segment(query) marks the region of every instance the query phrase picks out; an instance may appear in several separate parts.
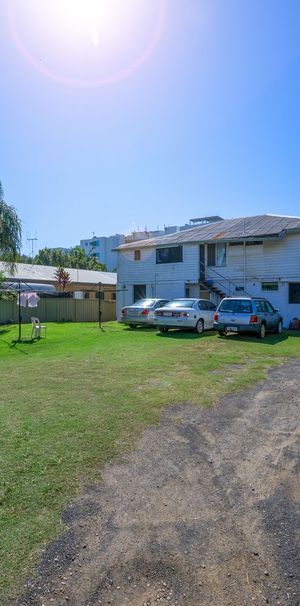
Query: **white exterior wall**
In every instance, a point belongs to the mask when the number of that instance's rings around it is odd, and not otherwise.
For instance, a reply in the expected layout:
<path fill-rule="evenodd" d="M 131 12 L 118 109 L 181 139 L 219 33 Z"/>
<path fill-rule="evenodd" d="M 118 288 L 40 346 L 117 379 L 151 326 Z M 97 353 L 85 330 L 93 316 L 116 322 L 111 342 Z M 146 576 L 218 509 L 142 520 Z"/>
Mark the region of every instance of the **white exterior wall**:
<path fill-rule="evenodd" d="M 226 294 L 243 296 L 243 292 L 236 291 L 235 287 L 244 287 L 246 293 L 253 296 L 262 296 L 269 300 L 274 306 L 279 308 L 282 313 L 285 327 L 295 317 L 300 318 L 300 304 L 289 304 L 289 282 L 300 282 L 300 234 L 287 234 L 282 240 L 266 240 L 263 245 L 253 246 L 227 246 L 227 253 L 226 266 L 206 268 L 206 277 L 212 279 L 214 284 L 220 288 Z M 183 262 L 171 264 L 156 264 L 156 253 L 155 248 L 149 248 L 141 249 L 141 261 L 134 261 L 134 249 L 118 252 L 118 290 L 122 290 L 125 285 L 126 291 L 117 294 L 117 312 L 118 318 L 122 307 L 133 303 L 133 284 L 147 284 L 146 294 L 150 297 L 163 297 L 172 298 L 185 296 L 185 287 L 188 282 L 197 283 L 199 279 L 199 244 L 183 244 Z M 262 291 L 261 282 L 278 281 L 278 291 Z M 216 302 L 216 297 L 213 293 L 211 299 Z M 221 273 L 219 277 L 215 272 Z M 191 294 L 194 293 L 191 287 Z"/>
<path fill-rule="evenodd" d="M 227 245 L 227 259 L 226 266 L 222 267 L 207 268 L 207 276 L 220 286 L 223 285 L 224 292 L 231 295 L 238 294 L 235 290 L 235 286 L 244 286 L 246 293 L 255 296 L 262 296 L 269 300 L 275 307 L 279 308 L 283 316 L 285 327 L 295 317 L 300 318 L 300 304 L 289 304 L 289 282 L 300 282 L 300 234 L 287 234 L 282 240 L 265 240 L 263 245 L 239 247 Z M 278 281 L 278 291 L 262 291 L 261 282 Z M 213 271 L 219 272 L 224 278 L 223 282 Z"/>
<path fill-rule="evenodd" d="M 176 263 L 156 264 L 156 248 L 147 248 L 141 249 L 141 261 L 134 261 L 134 249 L 126 250 L 118 252 L 118 282 L 117 291 L 117 316 L 119 319 L 122 306 L 133 304 L 133 285 L 146 284 L 146 293 L 147 297 L 154 297 L 173 298 L 185 296 L 185 286 L 186 282 L 198 282 L 199 276 L 199 245 L 187 244 L 183 246 L 183 262 Z"/>

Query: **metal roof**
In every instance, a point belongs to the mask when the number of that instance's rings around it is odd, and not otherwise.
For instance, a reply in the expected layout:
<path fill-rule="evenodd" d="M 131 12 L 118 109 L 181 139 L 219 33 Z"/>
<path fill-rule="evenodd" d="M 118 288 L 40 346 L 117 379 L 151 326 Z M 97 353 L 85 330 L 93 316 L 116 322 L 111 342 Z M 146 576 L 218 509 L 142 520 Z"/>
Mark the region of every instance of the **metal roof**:
<path fill-rule="evenodd" d="M 123 250 L 161 246 L 189 243 L 204 243 L 214 241 L 231 241 L 276 238 L 284 236 L 285 232 L 296 231 L 300 231 L 300 217 L 292 217 L 266 214 L 249 217 L 245 217 L 233 219 L 226 219 L 211 224 L 199 226 L 169 235 L 153 238 L 119 246 L 116 250 L 122 251 Z"/>
<path fill-rule="evenodd" d="M 0 262 L 0 272 L 2 272 L 6 278 L 10 278 L 27 282 L 52 283 L 56 283 L 55 272 L 57 271 L 57 267 L 50 266 L 36 265 L 17 263 L 15 267 L 16 268 L 13 275 L 8 265 L 4 262 Z M 105 285 L 115 286 L 117 281 L 117 273 L 88 270 L 69 268 L 65 268 L 70 275 L 71 283 L 88 284 L 99 284 L 99 282 Z"/>
<path fill-rule="evenodd" d="M 10 281 L 12 282 L 4 282 L 2 286 L 3 289 L 10 292 L 33 292 L 49 294 L 56 294 L 57 291 L 54 285 L 50 284 L 44 284 L 34 283 L 28 284 L 25 282 L 19 281 L 21 282 L 16 282 Z"/>

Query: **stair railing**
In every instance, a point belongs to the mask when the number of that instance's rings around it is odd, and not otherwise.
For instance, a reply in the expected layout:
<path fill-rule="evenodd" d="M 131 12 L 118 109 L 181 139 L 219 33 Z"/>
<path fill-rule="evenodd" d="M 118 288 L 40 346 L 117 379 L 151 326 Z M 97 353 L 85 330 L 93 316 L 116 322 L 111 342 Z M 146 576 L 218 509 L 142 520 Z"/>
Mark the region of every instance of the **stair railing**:
<path fill-rule="evenodd" d="M 233 293 L 236 294 L 236 285 L 233 281 L 226 277 L 216 270 L 209 266 L 209 271 L 220 279 L 214 279 L 214 277 L 211 278 L 206 276 L 206 271 L 207 267 L 203 261 L 200 261 L 200 274 L 204 275 L 204 279 L 199 278 L 200 283 L 203 283 L 209 290 L 209 286 L 204 284 L 211 279 L 213 280 L 212 289 L 215 288 L 224 292 L 230 297 Z M 253 296 L 245 290 L 240 291 L 247 296 Z M 228 287 L 225 285 L 228 284 Z M 217 286 L 214 285 L 221 285 Z"/>

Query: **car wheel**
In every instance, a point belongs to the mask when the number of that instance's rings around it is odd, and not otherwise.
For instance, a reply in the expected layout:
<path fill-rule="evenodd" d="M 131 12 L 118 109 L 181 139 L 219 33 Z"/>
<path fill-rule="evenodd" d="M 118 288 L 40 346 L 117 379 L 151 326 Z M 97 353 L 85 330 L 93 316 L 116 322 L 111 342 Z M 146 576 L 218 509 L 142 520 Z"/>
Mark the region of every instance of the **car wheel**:
<path fill-rule="evenodd" d="M 266 335 L 266 327 L 264 323 L 261 323 L 259 332 L 257 336 L 259 337 L 257 338 L 263 339 Z"/>
<path fill-rule="evenodd" d="M 165 327 L 159 327 L 159 331 L 162 333 L 168 332 L 169 329 Z"/>
<path fill-rule="evenodd" d="M 128 326 L 130 327 L 128 328 L 135 329 L 137 325 L 135 324 L 129 324 Z"/>
<path fill-rule="evenodd" d="M 226 336 L 226 334 L 223 330 L 219 330 L 218 332 L 219 336 Z"/>
<path fill-rule="evenodd" d="M 276 329 L 276 333 L 278 334 L 282 334 L 282 321 L 280 320 L 277 325 Z"/>
<path fill-rule="evenodd" d="M 197 323 L 195 329 L 198 334 L 201 334 L 204 330 L 204 324 L 202 319 L 199 319 Z"/>

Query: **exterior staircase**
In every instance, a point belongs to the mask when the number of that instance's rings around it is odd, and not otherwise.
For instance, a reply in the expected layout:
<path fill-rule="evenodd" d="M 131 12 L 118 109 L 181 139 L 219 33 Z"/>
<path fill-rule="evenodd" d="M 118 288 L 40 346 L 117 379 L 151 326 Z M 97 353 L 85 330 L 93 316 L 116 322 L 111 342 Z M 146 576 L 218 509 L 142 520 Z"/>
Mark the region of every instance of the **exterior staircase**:
<path fill-rule="evenodd" d="M 227 296 L 225 292 L 218 287 L 212 280 L 208 279 L 206 280 L 201 280 L 200 283 L 200 288 L 206 290 L 215 294 L 222 299 L 226 296 Z"/>
<path fill-rule="evenodd" d="M 209 271 L 210 275 L 208 279 L 207 274 L 207 267 L 204 263 L 200 261 L 200 273 L 199 284 L 201 288 L 215 294 L 221 301 L 224 297 L 237 296 L 239 294 L 236 290 L 236 283 L 231 281 L 229 278 L 224 276 L 216 270 L 209 266 Z M 240 296 L 250 296 L 252 295 L 245 290 L 240 291 Z"/>

